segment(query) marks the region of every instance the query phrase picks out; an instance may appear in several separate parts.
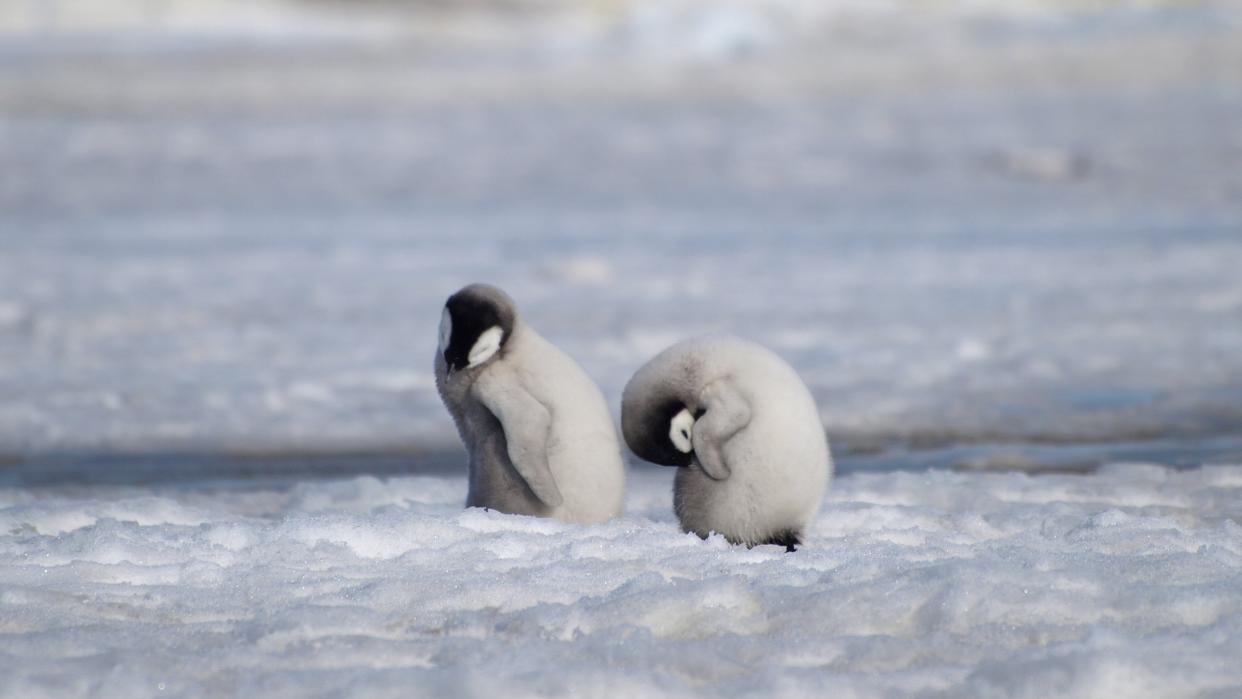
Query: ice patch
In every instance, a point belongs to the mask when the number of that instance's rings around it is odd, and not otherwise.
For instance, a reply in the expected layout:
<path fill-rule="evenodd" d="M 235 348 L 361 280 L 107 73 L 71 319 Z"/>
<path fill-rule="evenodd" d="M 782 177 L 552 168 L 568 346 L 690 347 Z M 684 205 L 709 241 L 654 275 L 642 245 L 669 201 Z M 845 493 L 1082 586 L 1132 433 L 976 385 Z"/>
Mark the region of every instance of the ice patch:
<path fill-rule="evenodd" d="M 980 361 L 990 358 L 992 354 L 991 348 L 987 343 L 977 339 L 964 339 L 957 344 L 956 353 L 959 358 L 967 362 Z"/>
<path fill-rule="evenodd" d="M 615 272 L 613 266 L 605 259 L 593 256 L 584 256 L 569 259 L 548 265 L 547 270 L 554 279 L 569 284 L 585 286 L 606 286 L 615 282 Z"/>
<path fill-rule="evenodd" d="M 0 300 L 0 329 L 16 326 L 26 318 L 26 312 L 22 305 L 14 302 Z"/>

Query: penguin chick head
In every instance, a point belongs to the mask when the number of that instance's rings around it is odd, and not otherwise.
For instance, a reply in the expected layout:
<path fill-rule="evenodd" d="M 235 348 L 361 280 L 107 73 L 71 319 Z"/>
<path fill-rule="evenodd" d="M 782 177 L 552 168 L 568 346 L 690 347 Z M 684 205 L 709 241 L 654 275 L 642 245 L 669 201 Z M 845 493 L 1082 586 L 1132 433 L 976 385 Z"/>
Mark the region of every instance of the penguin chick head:
<path fill-rule="evenodd" d="M 442 313 L 439 334 L 439 349 L 450 373 L 478 366 L 495 357 L 511 338 L 517 317 L 516 306 L 510 297 L 498 288 L 483 284 L 473 284 L 463 288 L 448 299 Z"/>
<path fill-rule="evenodd" d="M 670 400 L 642 414 L 638 420 L 629 420 L 623 411 L 623 430 L 627 443 L 638 457 L 654 463 L 670 466 L 689 466 L 693 461 L 693 426 L 698 416 L 679 400 Z"/>

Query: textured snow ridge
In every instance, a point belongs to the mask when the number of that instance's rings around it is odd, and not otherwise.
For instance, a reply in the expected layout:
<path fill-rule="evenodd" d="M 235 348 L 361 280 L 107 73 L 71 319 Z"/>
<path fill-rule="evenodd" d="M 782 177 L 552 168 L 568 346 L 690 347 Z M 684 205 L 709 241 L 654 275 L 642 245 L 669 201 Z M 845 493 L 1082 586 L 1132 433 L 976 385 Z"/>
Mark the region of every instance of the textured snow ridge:
<path fill-rule="evenodd" d="M 197 489 L 81 488 L 54 491 L 0 490 L 0 693 L 12 697 L 272 696 L 674 696 L 679 695 L 1091 697 L 1238 696 L 1242 677 L 1242 470 L 1232 466 L 1185 470 L 1113 465 L 1088 476 L 931 472 L 848 475 L 835 481 L 806 548 L 792 555 L 774 546 L 747 550 L 679 533 L 670 511 L 670 471 L 633 472 L 626 516 L 605 525 L 581 526 L 460 508 L 466 487 L 462 478 L 416 477 L 307 482 L 286 487 Z"/>

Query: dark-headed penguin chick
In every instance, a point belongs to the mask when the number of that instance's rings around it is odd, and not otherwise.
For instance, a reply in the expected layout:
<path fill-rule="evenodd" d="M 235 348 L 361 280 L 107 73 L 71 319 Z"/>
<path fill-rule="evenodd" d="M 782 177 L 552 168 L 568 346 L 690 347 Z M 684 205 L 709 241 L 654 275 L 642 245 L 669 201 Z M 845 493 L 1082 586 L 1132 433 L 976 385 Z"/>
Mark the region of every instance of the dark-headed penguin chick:
<path fill-rule="evenodd" d="M 442 313 L 435 369 L 437 387 L 468 453 L 469 488 L 466 506 L 491 508 L 506 513 L 550 517 L 580 523 L 600 522 L 621 514 L 625 474 L 614 424 L 602 394 L 578 364 L 523 323 L 511 298 L 497 287 L 473 283 L 449 297 Z"/>
<path fill-rule="evenodd" d="M 683 529 L 705 537 L 715 531 L 736 545 L 777 544 L 792 552 L 803 540 L 807 527 L 819 509 L 833 467 L 824 429 L 813 397 L 794 370 L 776 354 L 757 344 L 732 336 L 704 336 L 670 346 L 639 369 L 624 388 L 621 427 L 628 446 L 641 459 L 679 468 L 674 481 L 674 507 Z"/>

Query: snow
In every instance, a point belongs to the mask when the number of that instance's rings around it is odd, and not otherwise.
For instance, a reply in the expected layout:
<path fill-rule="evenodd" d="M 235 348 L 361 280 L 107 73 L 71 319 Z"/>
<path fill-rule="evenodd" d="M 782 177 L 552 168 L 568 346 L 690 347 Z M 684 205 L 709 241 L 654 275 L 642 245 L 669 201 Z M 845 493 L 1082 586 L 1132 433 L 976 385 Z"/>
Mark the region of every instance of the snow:
<path fill-rule="evenodd" d="M 626 516 L 603 525 L 583 526 L 462 508 L 466 485 L 459 475 L 323 480 L 263 486 L 244 484 L 0 489 L 0 695 L 25 697 L 246 695 L 301 696 L 307 691 L 354 696 L 605 696 L 738 695 L 835 696 L 1153 697 L 1228 696 L 1242 687 L 1242 471 L 1235 466 L 1183 470 L 1119 463 L 1089 475 L 972 474 L 943 471 L 850 474 L 836 479 L 804 549 L 788 555 L 779 547 L 740 548 L 679 533 L 671 509 L 671 470 L 633 469 Z"/>
<path fill-rule="evenodd" d="M 489 281 L 510 291 L 533 326 L 581 362 L 615 405 L 629 374 L 668 343 L 712 329 L 748 336 L 782 353 L 809 382 L 839 448 L 911 443 L 1067 442 L 1234 437 L 1242 411 L 1242 214 L 1237 71 L 1221 71 L 1241 45 L 1235 14 L 1214 5 L 1016 14 L 966 3 L 931 4 L 911 16 L 898 3 L 865 12 L 859 3 L 730 3 L 714 12 L 695 3 L 633 3 L 594 17 L 621 31 L 516 22 L 511 42 L 484 31 L 385 44 L 360 20 L 355 38 L 319 44 L 320 6 L 266 4 L 254 12 L 304 15 L 306 22 L 270 20 L 308 41 L 163 48 L 202 12 L 219 11 L 210 31 L 249 27 L 252 16 L 190 1 L 168 7 L 169 21 L 125 34 L 126 51 L 79 43 L 69 12 L 62 42 L 30 47 L 14 18 L 0 67 L 0 354 L 0 453 L 9 458 L 41 453 L 455 448 L 453 431 L 435 393 L 429 366 L 441 301 L 466 282 Z M 743 57 L 677 69 L 661 46 Z M 571 55 L 538 53 L 551 29 L 581 39 Z M 1135 72 L 1135 55 L 1168 70 Z"/>
<path fill-rule="evenodd" d="M 455 449 L 452 427 L 435 394 L 430 368 L 440 304 L 465 282 L 489 281 L 510 291 L 533 326 L 581 362 L 615 406 L 630 373 L 667 344 L 708 330 L 728 331 L 765 343 L 793 363 L 817 395 L 826 427 L 842 449 L 997 442 L 1058 443 L 1235 437 L 1242 414 L 1242 178 L 1242 107 L 1235 61 L 1241 24 L 1226 5 L 1148 5 L 1025 14 L 984 3 L 883 4 L 822 3 L 631 3 L 581 25 L 511 21 L 512 36 L 449 30 L 452 12 L 431 23 L 388 22 L 418 37 L 380 42 L 364 22 L 328 21 L 346 35 L 325 46 L 315 29 L 329 6 L 265 4 L 255 11 L 306 42 L 167 46 L 187 24 L 246 36 L 254 17 L 200 1 L 167 6 L 168 21 L 125 33 L 125 51 L 78 40 L 76 13 L 66 12 L 63 41 L 32 44 L 12 18 L 0 61 L 0 392 L 0 454 L 250 450 Z M 568 54 L 544 53 L 546 31 L 579 41 Z M 704 64 L 666 55 L 669 48 L 716 55 Z"/>
<path fill-rule="evenodd" d="M 0 3 L 0 696 L 736 696 L 1231 697 L 1242 693 L 1242 469 L 1242 378 L 1242 16 L 1229 2 L 803 2 L 520 3 L 454 14 L 425 3 L 86 2 Z M 667 471 L 632 468 L 626 517 L 590 528 L 461 509 L 465 488 L 457 439 L 435 392 L 430 365 L 443 298 L 472 280 L 508 289 L 534 327 L 581 362 L 615 407 L 631 372 L 670 343 L 712 329 L 752 337 L 786 357 L 813 390 L 841 468 L 803 551 L 741 549 L 677 532 Z M 1077 473 L 990 473 L 997 467 Z"/>
<path fill-rule="evenodd" d="M 484 279 L 510 291 L 533 326 L 585 365 L 615 406 L 628 375 L 666 344 L 704 331 L 727 330 L 763 342 L 787 358 L 811 385 L 833 436 L 888 441 L 926 436 L 937 441 L 1126 439 L 1211 436 L 1230 431 L 1242 413 L 1242 209 L 1222 192 L 1238 187 L 1237 148 L 1220 145 L 1216 135 L 1236 124 L 1241 103 L 1205 101 L 1182 107 L 1154 99 L 1123 100 L 1127 121 L 1113 124 L 1115 106 L 1033 100 L 1043 117 L 1019 127 L 1026 142 L 1077 141 L 1091 165 L 1081 177 L 1049 177 L 1057 163 L 1022 166 L 1039 176 L 1010 179 L 992 156 L 1009 148 L 1012 109 L 1001 101 L 970 105 L 934 98 L 889 103 L 893 128 L 935 131 L 906 143 L 866 145 L 870 106 L 664 107 L 634 124 L 623 108 L 564 110 L 526 106 L 322 120 L 262 117 L 217 128 L 194 118 L 7 120 L 0 146 L 31 167 L 0 185 L 5 217 L 0 255 L 0 447 L 2 451 L 178 449 L 217 445 L 307 449 L 362 444 L 452 444 L 452 428 L 435 394 L 430 371 L 440 306 L 461 284 Z M 590 158 L 577 164 L 556 147 L 567 131 Z M 272 139 L 292 130 L 304 147 L 269 155 Z M 214 144 L 184 159 L 175 144 L 189 139 Z M 824 185 L 823 168 L 845 173 L 840 184 Z M 950 134 L 926 124 L 964 123 Z M 455 157 L 468 143 L 478 160 Z M 635 153 L 630 138 L 654 145 Z M 1157 131 L 1176 142 L 1146 140 Z"/>

